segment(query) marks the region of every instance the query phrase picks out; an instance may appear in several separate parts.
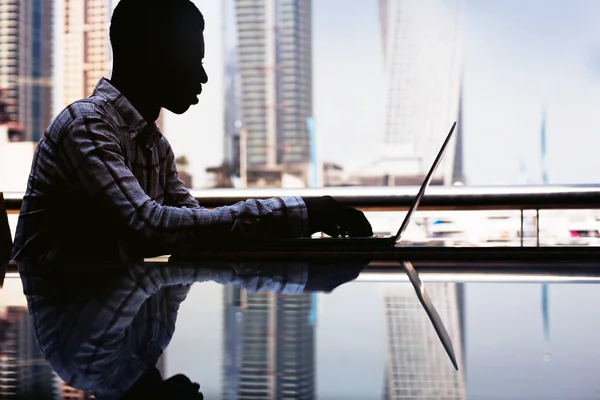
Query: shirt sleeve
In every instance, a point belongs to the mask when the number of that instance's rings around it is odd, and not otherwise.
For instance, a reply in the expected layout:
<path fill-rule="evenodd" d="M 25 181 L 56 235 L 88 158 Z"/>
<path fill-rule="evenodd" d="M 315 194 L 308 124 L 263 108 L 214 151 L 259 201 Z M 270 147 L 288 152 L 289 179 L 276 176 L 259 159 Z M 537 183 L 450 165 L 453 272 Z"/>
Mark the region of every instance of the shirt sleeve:
<path fill-rule="evenodd" d="M 101 199 L 122 218 L 128 227 L 141 236 L 158 243 L 180 247 L 195 247 L 200 243 L 199 239 L 231 234 L 272 236 L 273 237 L 299 237 L 308 235 L 306 205 L 300 197 L 285 197 L 262 200 L 247 200 L 233 205 L 208 209 L 200 207 L 191 208 L 164 206 L 152 200 L 141 188 L 136 178 L 126 165 L 119 140 L 112 126 L 100 115 L 88 115 L 75 118 L 64 131 L 61 139 L 59 157 L 67 164 L 75 181 L 91 198 Z"/>
<path fill-rule="evenodd" d="M 245 289 L 248 293 L 267 292 L 273 292 L 283 294 L 299 294 L 303 292 L 307 284 L 310 264 L 306 262 L 286 261 L 197 261 L 176 256 L 171 256 L 167 268 L 159 266 L 160 277 L 152 277 L 152 282 L 159 282 L 159 285 L 188 284 L 195 282 L 201 282 L 210 281 L 226 285 L 230 284 Z"/>
<path fill-rule="evenodd" d="M 165 200 L 165 204 L 171 206 L 193 208 L 200 207 L 198 201 L 192 196 L 182 180 L 179 177 L 174 157 L 174 154 L 170 145 L 167 145 L 166 175 Z"/>

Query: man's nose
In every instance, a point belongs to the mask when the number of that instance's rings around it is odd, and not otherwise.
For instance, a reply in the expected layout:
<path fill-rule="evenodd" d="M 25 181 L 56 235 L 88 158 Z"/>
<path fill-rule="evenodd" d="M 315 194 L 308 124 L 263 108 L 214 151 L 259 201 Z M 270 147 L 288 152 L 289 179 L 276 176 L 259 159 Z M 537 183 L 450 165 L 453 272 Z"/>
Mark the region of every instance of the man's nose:
<path fill-rule="evenodd" d="M 201 74 L 201 82 L 202 84 L 206 84 L 208 81 L 208 76 L 206 71 L 204 67 L 202 67 Z"/>

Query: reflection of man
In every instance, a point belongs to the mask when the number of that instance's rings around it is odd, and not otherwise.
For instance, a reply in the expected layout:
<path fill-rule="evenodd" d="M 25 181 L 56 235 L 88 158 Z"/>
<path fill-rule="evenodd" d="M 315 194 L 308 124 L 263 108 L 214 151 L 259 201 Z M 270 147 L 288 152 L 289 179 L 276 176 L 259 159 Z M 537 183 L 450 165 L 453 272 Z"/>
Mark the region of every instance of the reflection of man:
<path fill-rule="evenodd" d="M 193 198 L 178 177 L 171 147 L 154 123 L 163 107 L 180 115 L 195 103 L 208 79 L 204 66 L 204 18 L 190 0 L 120 0 L 111 20 L 110 35 L 114 58 L 113 74 L 110 80 L 100 79 L 91 97 L 71 104 L 59 114 L 46 131 L 37 147 L 17 229 L 14 257 L 19 262 L 47 263 L 57 261 L 127 261 L 158 253 L 170 253 L 177 248 L 199 248 L 206 238 L 216 238 L 234 233 L 272 237 L 299 237 L 322 231 L 331 235 L 372 236 L 371 227 L 362 213 L 329 198 L 309 199 L 286 197 L 259 201 L 251 200 L 207 211 Z"/>
<path fill-rule="evenodd" d="M 363 266 L 308 265 L 304 263 L 275 264 L 271 263 L 231 263 L 223 262 L 197 267 L 189 267 L 173 265 L 136 265 L 114 268 L 105 265 L 85 268 L 58 268 L 56 277 L 41 280 L 35 272 L 21 274 L 26 287 L 37 340 L 43 353 L 59 376 L 70 386 L 95 393 L 97 399 L 202 399 L 198 385 L 181 374 L 165 380 L 154 366 L 173 336 L 179 307 L 194 282 L 209 281 L 235 285 L 251 292 L 271 291 L 279 293 L 294 294 L 306 291 L 330 291 L 341 284 L 356 278 Z"/>

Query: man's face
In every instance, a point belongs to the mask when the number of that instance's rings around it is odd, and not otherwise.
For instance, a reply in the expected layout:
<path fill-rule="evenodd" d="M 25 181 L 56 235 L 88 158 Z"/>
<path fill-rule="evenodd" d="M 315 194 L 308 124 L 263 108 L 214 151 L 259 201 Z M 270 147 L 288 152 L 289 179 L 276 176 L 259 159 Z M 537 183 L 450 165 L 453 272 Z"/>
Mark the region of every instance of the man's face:
<path fill-rule="evenodd" d="M 163 53 L 154 55 L 157 68 L 155 82 L 161 106 L 176 114 L 183 114 L 192 105 L 198 103 L 198 97 L 202 90 L 202 85 L 208 82 L 208 77 L 203 66 L 203 61 L 205 53 L 204 38 L 203 33 L 200 28 L 192 26 L 189 30 L 182 27 L 181 31 L 166 41 Z"/>

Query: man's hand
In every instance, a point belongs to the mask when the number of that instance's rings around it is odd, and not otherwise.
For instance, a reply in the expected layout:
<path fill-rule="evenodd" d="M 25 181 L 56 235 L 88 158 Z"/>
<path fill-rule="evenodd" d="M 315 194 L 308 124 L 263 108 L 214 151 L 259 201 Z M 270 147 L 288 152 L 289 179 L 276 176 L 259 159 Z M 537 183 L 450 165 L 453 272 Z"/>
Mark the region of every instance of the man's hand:
<path fill-rule="evenodd" d="M 338 202 L 328 195 L 320 198 L 309 198 L 303 199 L 307 207 L 309 226 L 309 235 L 319 232 L 323 232 L 328 235 L 334 237 L 344 236 L 359 237 L 369 237 L 373 235 L 372 229 L 370 224 L 362 212 L 354 208 Z"/>
<path fill-rule="evenodd" d="M 204 398 L 203 394 L 200 390 L 200 384 L 193 382 L 186 376 L 182 374 L 178 374 L 162 382 L 165 389 L 167 396 L 165 400 L 203 400 Z"/>
<path fill-rule="evenodd" d="M 309 266 L 307 281 L 304 292 L 319 292 L 330 293 L 335 289 L 341 285 L 355 280 L 369 263 L 369 260 L 352 260 L 350 261 L 345 260 L 329 264 L 320 262 L 316 263 L 311 263 Z"/>

